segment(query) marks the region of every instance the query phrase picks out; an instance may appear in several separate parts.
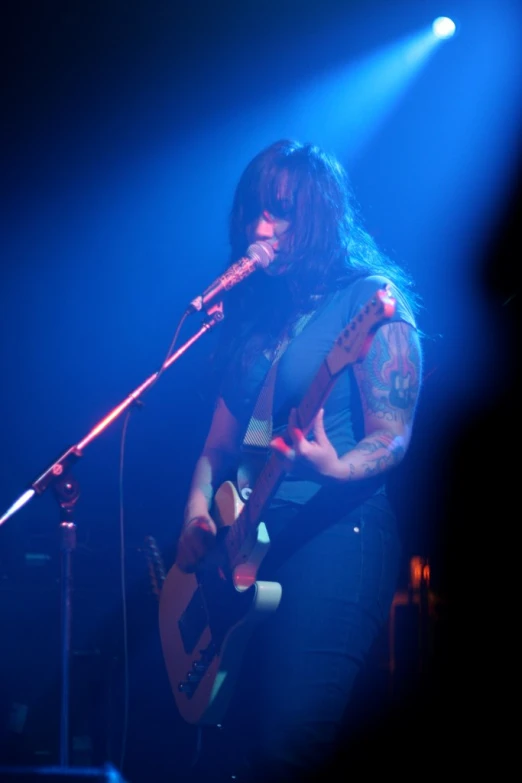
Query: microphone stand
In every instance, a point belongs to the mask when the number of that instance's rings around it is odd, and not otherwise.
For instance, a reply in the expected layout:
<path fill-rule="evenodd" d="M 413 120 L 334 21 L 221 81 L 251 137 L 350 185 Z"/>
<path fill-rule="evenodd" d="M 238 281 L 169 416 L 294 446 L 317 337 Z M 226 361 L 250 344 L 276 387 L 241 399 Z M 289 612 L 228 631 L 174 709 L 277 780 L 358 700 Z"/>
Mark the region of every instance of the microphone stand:
<path fill-rule="evenodd" d="M 69 707 L 70 697 L 69 676 L 71 653 L 71 631 L 72 609 L 71 601 L 72 579 L 72 553 L 76 547 L 76 527 L 73 514 L 75 505 L 79 495 L 79 484 L 73 477 L 65 477 L 61 480 L 56 482 L 53 487 L 53 492 L 60 506 L 60 527 L 61 545 L 60 549 L 61 569 L 60 599 L 61 605 L 61 679 L 62 683 L 61 696 L 60 729 L 60 767 L 69 767 Z"/>
<path fill-rule="evenodd" d="M 201 337 L 223 320 L 223 303 L 219 301 L 206 309 L 206 319 L 199 330 L 165 361 L 160 370 L 150 376 L 94 426 L 82 440 L 69 448 L 41 474 L 0 519 L 0 526 L 35 495 L 40 495 L 51 486 L 60 509 L 61 559 L 61 687 L 60 740 L 60 768 L 67 768 L 69 764 L 69 736 L 70 676 L 72 603 L 71 598 L 72 576 L 72 553 L 76 546 L 76 527 L 74 519 L 74 510 L 79 494 L 79 483 L 70 473 L 71 468 L 83 455 L 85 448 L 92 442 L 131 405 L 138 404 L 143 393 L 157 380 L 158 376 L 174 363 Z"/>

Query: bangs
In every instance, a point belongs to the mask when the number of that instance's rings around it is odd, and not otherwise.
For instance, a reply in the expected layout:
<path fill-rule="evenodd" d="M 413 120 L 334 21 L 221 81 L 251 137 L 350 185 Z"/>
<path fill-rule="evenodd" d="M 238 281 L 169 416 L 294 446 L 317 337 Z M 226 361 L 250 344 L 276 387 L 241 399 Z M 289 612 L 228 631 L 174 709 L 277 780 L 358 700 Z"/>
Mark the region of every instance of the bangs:
<path fill-rule="evenodd" d="M 295 214 L 296 202 L 296 195 L 299 191 L 300 185 L 300 179 L 296 176 L 295 172 L 290 172 L 287 168 L 283 169 L 278 167 L 271 170 L 268 174 L 260 183 L 260 212 L 266 210 L 275 217 L 281 219 L 291 220 Z"/>
<path fill-rule="evenodd" d="M 279 219 L 293 220 L 296 210 L 298 195 L 302 190 L 303 183 L 306 178 L 306 173 L 298 171 L 293 171 L 286 165 L 282 167 L 280 162 L 275 162 L 269 167 L 261 170 L 248 189 L 248 193 L 244 202 L 244 217 L 247 224 L 255 220 L 265 211 Z"/>

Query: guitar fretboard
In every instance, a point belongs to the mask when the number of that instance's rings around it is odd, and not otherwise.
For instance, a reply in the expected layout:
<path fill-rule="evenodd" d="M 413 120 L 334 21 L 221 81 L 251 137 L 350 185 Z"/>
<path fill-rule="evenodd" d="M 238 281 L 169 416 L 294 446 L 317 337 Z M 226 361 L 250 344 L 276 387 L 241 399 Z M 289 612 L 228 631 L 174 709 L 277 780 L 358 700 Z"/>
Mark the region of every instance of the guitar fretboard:
<path fill-rule="evenodd" d="M 229 562 L 232 569 L 241 563 L 249 553 L 254 545 L 256 532 L 264 510 L 274 495 L 285 473 L 283 457 L 273 451 L 258 477 L 248 500 L 228 534 L 226 540 L 226 546 Z M 332 389 L 335 378 L 330 372 L 325 359 L 297 410 L 297 418 L 301 428 L 306 435 L 309 431 L 312 420 L 323 404 Z"/>
<path fill-rule="evenodd" d="M 376 291 L 374 295 L 342 331 L 328 355 L 322 363 L 311 384 L 297 409 L 297 419 L 301 430 L 307 435 L 314 418 L 326 400 L 340 372 L 349 364 L 353 364 L 364 356 L 370 344 L 372 331 L 386 318 L 390 318 L 394 314 L 396 302 L 386 286 Z M 284 458 L 273 451 L 258 477 L 251 494 L 236 520 L 230 527 L 225 542 L 229 564 L 232 570 L 246 560 L 256 543 L 256 533 L 264 510 L 274 495 L 284 474 Z M 284 438 L 289 443 L 287 431 Z"/>

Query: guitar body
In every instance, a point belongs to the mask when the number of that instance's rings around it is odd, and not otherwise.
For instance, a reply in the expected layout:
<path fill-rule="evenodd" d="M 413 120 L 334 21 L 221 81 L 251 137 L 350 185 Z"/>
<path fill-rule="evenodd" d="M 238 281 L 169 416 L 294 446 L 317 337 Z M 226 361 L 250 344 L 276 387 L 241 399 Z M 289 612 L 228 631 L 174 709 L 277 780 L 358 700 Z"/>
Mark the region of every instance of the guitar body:
<path fill-rule="evenodd" d="M 262 618 L 276 610 L 280 602 L 282 591 L 278 583 L 256 581 L 257 571 L 270 546 L 265 524 L 259 523 L 248 557 L 231 570 L 222 544 L 244 506 L 232 482 L 226 482 L 216 491 L 213 516 L 219 527 L 218 545 L 196 574 L 187 574 L 181 571 L 175 562 L 166 577 L 160 594 L 159 615 L 160 638 L 168 677 L 179 712 L 187 722 L 200 725 L 220 723 L 233 691 L 247 642 L 253 629 Z"/>

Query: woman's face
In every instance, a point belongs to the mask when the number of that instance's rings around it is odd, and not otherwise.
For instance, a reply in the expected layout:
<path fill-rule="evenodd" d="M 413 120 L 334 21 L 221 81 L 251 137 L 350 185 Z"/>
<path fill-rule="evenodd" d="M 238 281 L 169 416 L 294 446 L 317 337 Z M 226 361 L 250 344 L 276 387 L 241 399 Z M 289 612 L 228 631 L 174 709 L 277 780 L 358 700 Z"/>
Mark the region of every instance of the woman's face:
<path fill-rule="evenodd" d="M 284 274 L 290 267 L 291 263 L 285 260 L 284 245 L 284 238 L 291 224 L 289 220 L 277 217 L 265 210 L 249 227 L 249 240 L 254 242 L 261 240 L 268 241 L 274 251 L 274 261 L 263 270 L 270 276 Z"/>

